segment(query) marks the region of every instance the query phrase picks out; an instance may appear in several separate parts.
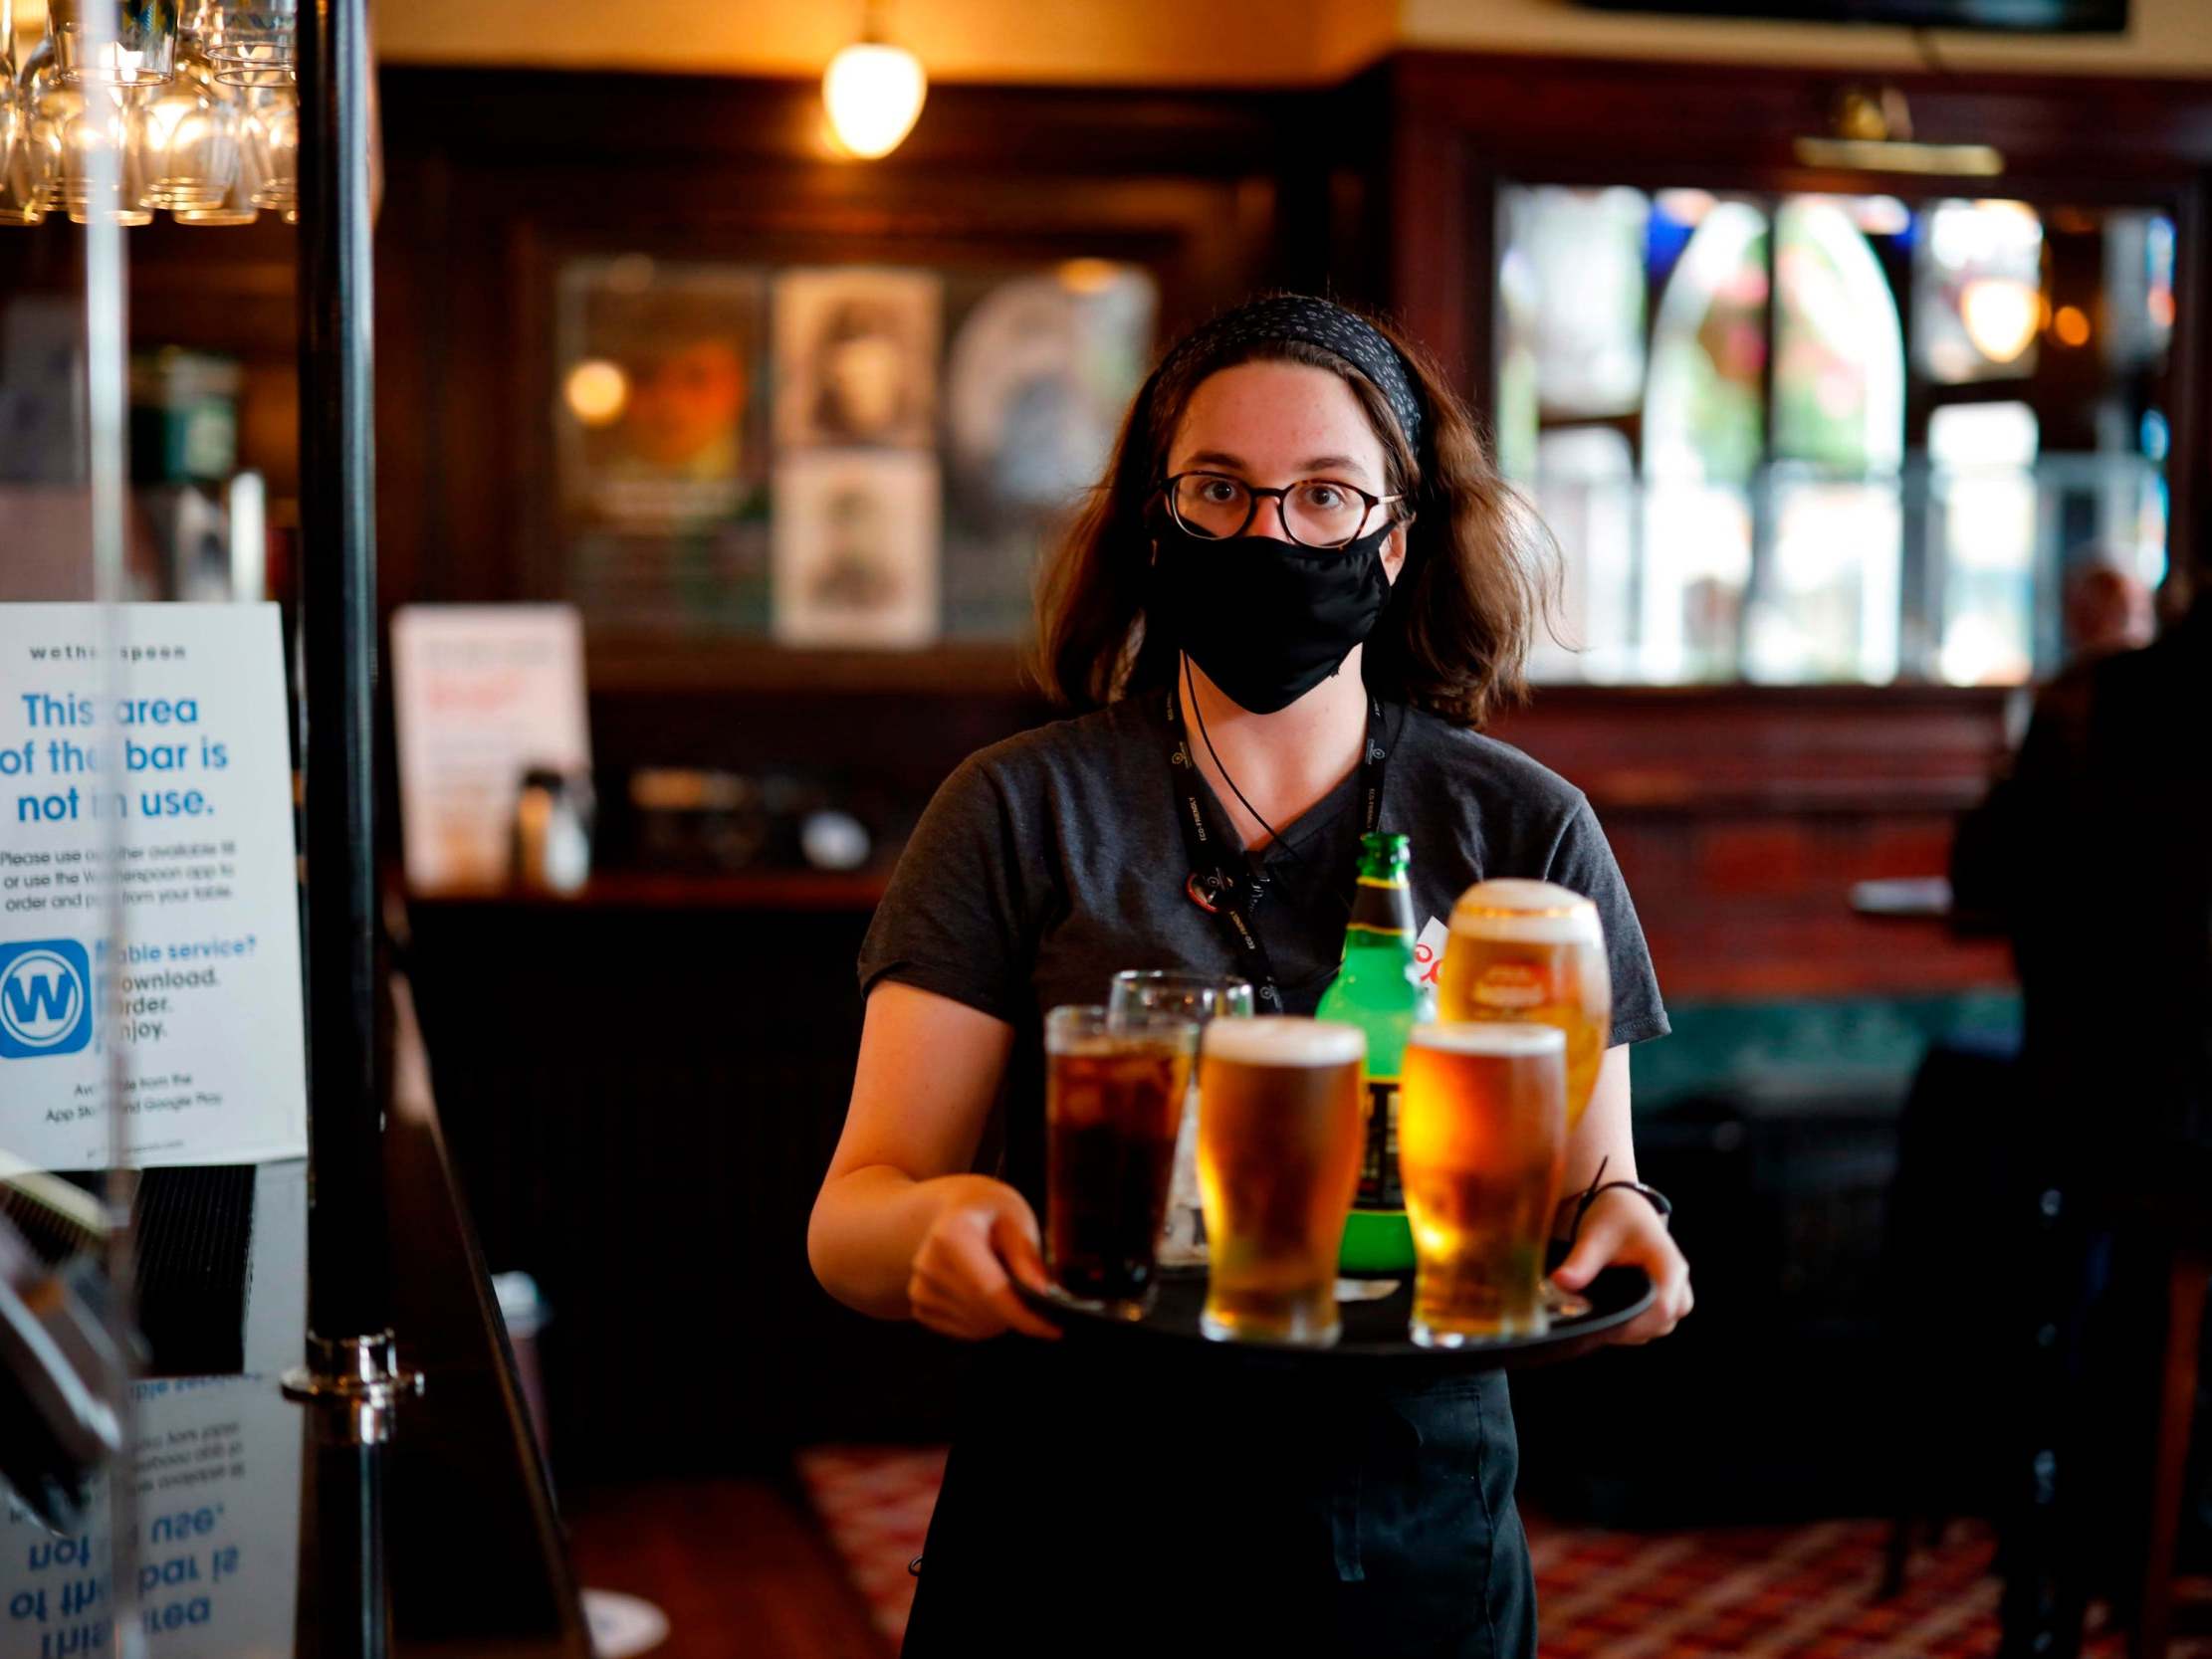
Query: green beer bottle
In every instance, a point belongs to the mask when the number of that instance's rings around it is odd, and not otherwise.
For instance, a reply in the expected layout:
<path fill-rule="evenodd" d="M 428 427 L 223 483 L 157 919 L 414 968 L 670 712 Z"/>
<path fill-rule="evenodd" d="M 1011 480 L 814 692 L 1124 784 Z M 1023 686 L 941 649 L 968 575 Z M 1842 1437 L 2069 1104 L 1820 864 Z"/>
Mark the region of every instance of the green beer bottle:
<path fill-rule="evenodd" d="M 1412 1271 L 1414 1255 L 1400 1179 L 1397 1133 L 1399 1082 L 1405 1047 L 1414 1025 L 1437 1020 L 1436 991 L 1419 980 L 1414 953 L 1416 938 L 1408 877 L 1411 847 L 1405 835 L 1371 833 L 1363 837 L 1357 888 L 1339 973 L 1319 1002 L 1319 1017 L 1357 1024 L 1367 1035 L 1370 1114 L 1359 1185 L 1340 1248 L 1340 1270 L 1347 1275 L 1385 1275 Z"/>

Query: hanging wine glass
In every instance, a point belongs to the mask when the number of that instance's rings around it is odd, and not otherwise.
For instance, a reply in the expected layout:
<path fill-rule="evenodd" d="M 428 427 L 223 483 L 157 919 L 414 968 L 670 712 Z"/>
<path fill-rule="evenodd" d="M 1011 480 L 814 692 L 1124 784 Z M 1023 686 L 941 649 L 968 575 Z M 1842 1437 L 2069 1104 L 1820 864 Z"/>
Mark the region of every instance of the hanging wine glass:
<path fill-rule="evenodd" d="M 168 85 L 145 101 L 140 141 L 148 205 L 173 211 L 218 207 L 228 196 L 238 176 L 243 119 L 241 91 L 215 81 L 213 68 L 194 42 L 180 52 L 176 73 Z"/>
<path fill-rule="evenodd" d="M 0 225 L 38 225 L 46 216 L 50 170 L 48 154 L 36 127 L 31 98 L 16 75 L 5 41 L 0 39 Z"/>
<path fill-rule="evenodd" d="M 152 213 L 142 204 L 145 193 L 140 136 L 143 116 L 125 87 L 73 84 L 57 79 L 48 85 L 39 104 L 41 118 L 51 122 L 59 142 L 59 202 L 74 222 L 85 224 L 98 217 L 126 227 L 151 223 Z"/>
<path fill-rule="evenodd" d="M 247 93 L 250 114 L 247 130 L 257 178 L 250 197 L 257 206 L 278 210 L 289 223 L 298 221 L 299 118 L 296 92 L 289 86 L 256 86 Z"/>
<path fill-rule="evenodd" d="M 197 25 L 219 78 L 235 86 L 262 87 L 290 85 L 295 75 L 297 0 L 224 0 L 223 4 L 202 6 Z"/>
<path fill-rule="evenodd" d="M 29 165 L 34 178 L 43 182 L 41 207 L 46 214 L 62 210 L 62 131 L 47 98 L 57 81 L 51 37 L 42 37 L 36 48 L 27 55 L 16 84 L 28 121 Z"/>
<path fill-rule="evenodd" d="M 166 82 L 172 74 L 178 34 L 179 0 L 50 0 L 48 11 L 49 33 L 63 80 L 118 87 L 156 86 Z"/>
<path fill-rule="evenodd" d="M 171 208 L 172 219 L 179 224 L 205 227 L 241 226 L 255 223 L 261 211 L 253 199 L 253 193 L 260 183 L 256 167 L 256 146 L 250 135 L 250 112 L 241 107 L 237 164 L 227 189 L 220 199 L 207 205 Z"/>

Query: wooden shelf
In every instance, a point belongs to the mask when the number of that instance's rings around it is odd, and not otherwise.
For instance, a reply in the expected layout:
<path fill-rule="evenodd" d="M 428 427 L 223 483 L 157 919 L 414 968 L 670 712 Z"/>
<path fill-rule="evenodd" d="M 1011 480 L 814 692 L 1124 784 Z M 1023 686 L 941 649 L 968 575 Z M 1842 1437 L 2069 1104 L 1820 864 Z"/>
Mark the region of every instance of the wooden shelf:
<path fill-rule="evenodd" d="M 724 910 L 787 912 L 851 912 L 872 910 L 884 894 L 889 872 L 880 870 L 846 873 L 783 871 L 709 873 L 617 870 L 596 874 L 578 894 L 559 895 L 503 887 L 408 893 L 409 907 L 493 907 L 533 910 Z"/>
<path fill-rule="evenodd" d="M 594 693 L 758 693 L 837 696 L 890 694 L 1020 698 L 1037 696 L 1022 667 L 1025 647 L 1013 641 L 960 642 L 904 651 L 819 651 L 794 649 L 756 639 L 709 640 L 593 633 L 587 644 L 587 674 Z"/>

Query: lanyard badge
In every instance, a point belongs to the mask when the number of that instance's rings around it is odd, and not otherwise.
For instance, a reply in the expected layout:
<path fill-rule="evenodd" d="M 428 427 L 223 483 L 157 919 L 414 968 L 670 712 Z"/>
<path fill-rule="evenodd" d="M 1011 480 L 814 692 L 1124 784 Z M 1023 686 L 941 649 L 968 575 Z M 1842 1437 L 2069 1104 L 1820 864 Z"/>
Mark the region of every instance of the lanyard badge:
<path fill-rule="evenodd" d="M 1177 809 L 1191 866 L 1185 885 L 1186 896 L 1200 909 L 1215 918 L 1231 952 L 1253 984 L 1256 1001 L 1268 1012 L 1281 1013 L 1284 1005 L 1266 948 L 1253 924 L 1267 887 L 1246 858 L 1231 852 L 1231 839 L 1213 822 L 1200 786 L 1200 775 L 1189 746 L 1178 693 L 1169 691 L 1167 713 L 1175 742 L 1169 757 L 1177 795 Z M 1379 820 L 1388 755 L 1383 705 L 1371 693 L 1369 729 L 1361 764 L 1362 831 L 1373 832 Z"/>

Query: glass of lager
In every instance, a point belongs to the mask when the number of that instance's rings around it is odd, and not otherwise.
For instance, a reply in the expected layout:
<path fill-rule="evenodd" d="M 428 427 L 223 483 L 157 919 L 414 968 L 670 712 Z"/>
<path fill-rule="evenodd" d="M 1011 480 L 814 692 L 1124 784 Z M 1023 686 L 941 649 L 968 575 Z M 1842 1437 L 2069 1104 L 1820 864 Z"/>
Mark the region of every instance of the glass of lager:
<path fill-rule="evenodd" d="M 1439 985 L 1439 1018 L 1446 1022 L 1485 1020 L 1553 1024 L 1565 1034 L 1567 1063 L 1567 1125 L 1571 1134 L 1591 1099 L 1611 1030 L 1611 982 L 1602 927 L 1593 902 L 1553 883 L 1499 878 L 1470 887 L 1454 905 Z"/>
<path fill-rule="evenodd" d="M 1246 980 L 1156 970 L 1122 970 L 1113 975 L 1108 1008 L 1116 1018 L 1142 1013 L 1169 1013 L 1192 1019 L 1202 1027 L 1213 1017 L 1251 1017 L 1254 1013 L 1253 990 Z M 1208 1259 L 1197 1170 L 1198 1109 L 1196 1071 L 1177 1142 L 1167 1215 L 1157 1259 L 1164 1269 L 1202 1266 Z"/>
<path fill-rule="evenodd" d="M 1063 1006 L 1050 1010 L 1045 1026 L 1047 1146 L 1045 1266 L 1055 1293 L 1075 1305 L 1136 1320 L 1148 1309 L 1156 1284 L 1156 1253 L 1199 1027 L 1184 1017 L 1139 1013 L 1116 1018 L 1101 1006 Z"/>
<path fill-rule="evenodd" d="M 1212 1262 L 1202 1327 L 1209 1339 L 1325 1347 L 1336 1342 L 1340 1330 L 1335 1295 L 1337 1253 L 1357 1182 L 1365 1133 L 1364 1034 L 1354 1025 L 1287 1016 L 1217 1020 L 1206 1028 L 1202 1045 L 1199 1174 Z"/>
<path fill-rule="evenodd" d="M 1399 1145 L 1402 1177 L 1417 1259 L 1412 1340 L 1425 1348 L 1454 1348 L 1489 1339 L 1543 1334 L 1548 1328 L 1542 1269 L 1565 1152 L 1566 1040 L 1557 1027 L 1526 1022 L 1417 1026 L 1406 1049 L 1401 1088 Z"/>
<path fill-rule="evenodd" d="M 1566 1128 L 1571 1136 L 1592 1098 L 1611 1029 L 1611 982 L 1602 926 L 1593 902 L 1557 884 L 1521 879 L 1494 879 L 1468 888 L 1454 906 L 1439 983 L 1439 1017 L 1444 1021 L 1525 1021 L 1555 1026 L 1566 1036 Z M 1546 1284 L 1548 1307 L 1554 1317 L 1579 1317 L 1589 1312 L 1588 1300 Z"/>

